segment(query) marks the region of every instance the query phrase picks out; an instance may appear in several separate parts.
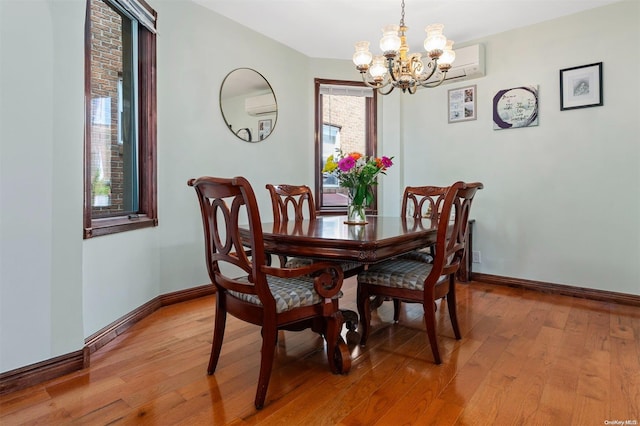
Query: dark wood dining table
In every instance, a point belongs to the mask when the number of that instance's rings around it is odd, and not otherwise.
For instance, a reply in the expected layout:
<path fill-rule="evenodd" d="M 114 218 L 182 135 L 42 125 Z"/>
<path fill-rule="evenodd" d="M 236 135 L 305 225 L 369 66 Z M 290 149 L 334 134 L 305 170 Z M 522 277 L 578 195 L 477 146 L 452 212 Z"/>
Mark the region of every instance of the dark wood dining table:
<path fill-rule="evenodd" d="M 412 250 L 429 246 L 436 242 L 437 221 L 428 218 L 416 219 L 408 217 L 367 216 L 367 223 L 362 225 L 346 224 L 347 216 L 326 215 L 300 221 L 291 221 L 262 223 L 265 252 L 295 257 L 309 257 L 334 261 L 354 261 L 367 264 L 374 263 L 406 253 Z M 358 317 L 354 311 L 343 310 L 346 326 L 355 341 L 359 341 L 356 329 Z M 373 305 L 377 306 L 383 301 L 379 300 Z"/>
<path fill-rule="evenodd" d="M 368 223 L 361 225 L 346 224 L 346 215 L 326 215 L 312 220 L 292 221 L 281 223 L 266 222 L 262 224 L 264 241 L 266 251 L 296 257 L 311 257 L 339 261 L 355 261 L 368 264 L 375 263 L 420 248 L 427 247 L 436 241 L 437 223 L 434 219 L 423 218 L 418 220 L 407 217 L 367 216 Z M 473 228 L 474 220 L 470 219 L 468 228 L 469 232 L 463 261 L 457 275 L 459 280 L 465 282 L 471 280 L 472 269 L 471 258 Z"/>
<path fill-rule="evenodd" d="M 436 239 L 437 223 L 428 218 L 416 219 L 405 217 L 367 216 L 367 223 L 362 225 L 346 224 L 346 216 L 318 216 L 315 220 L 289 221 L 278 223 L 262 223 L 265 251 L 289 256 L 310 257 L 340 261 L 350 260 L 365 263 L 375 263 L 419 248 L 426 247 L 434 243 Z"/>

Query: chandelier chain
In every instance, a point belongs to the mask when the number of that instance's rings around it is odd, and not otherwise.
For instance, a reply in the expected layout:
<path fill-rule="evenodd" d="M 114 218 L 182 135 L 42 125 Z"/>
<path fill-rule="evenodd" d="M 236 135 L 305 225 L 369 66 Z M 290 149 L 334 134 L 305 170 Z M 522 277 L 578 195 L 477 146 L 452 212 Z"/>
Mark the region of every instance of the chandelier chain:
<path fill-rule="evenodd" d="M 405 26 L 404 18 L 405 16 L 405 2 L 406 1 L 402 0 L 401 5 L 401 15 L 400 26 L 403 27 Z"/>

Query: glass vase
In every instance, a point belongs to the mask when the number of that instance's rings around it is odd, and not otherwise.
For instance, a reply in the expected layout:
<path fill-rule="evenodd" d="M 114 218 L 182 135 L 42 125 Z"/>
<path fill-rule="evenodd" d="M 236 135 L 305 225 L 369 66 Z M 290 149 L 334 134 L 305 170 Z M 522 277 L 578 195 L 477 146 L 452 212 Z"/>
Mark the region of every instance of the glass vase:
<path fill-rule="evenodd" d="M 353 204 L 349 204 L 348 208 L 347 217 L 347 222 L 350 224 L 363 224 L 367 223 L 366 219 L 365 210 L 365 206 L 361 205 Z"/>
<path fill-rule="evenodd" d="M 356 190 L 349 190 L 349 203 L 347 209 L 347 224 L 367 224 L 365 211 L 366 207 L 364 204 L 355 201 Z"/>

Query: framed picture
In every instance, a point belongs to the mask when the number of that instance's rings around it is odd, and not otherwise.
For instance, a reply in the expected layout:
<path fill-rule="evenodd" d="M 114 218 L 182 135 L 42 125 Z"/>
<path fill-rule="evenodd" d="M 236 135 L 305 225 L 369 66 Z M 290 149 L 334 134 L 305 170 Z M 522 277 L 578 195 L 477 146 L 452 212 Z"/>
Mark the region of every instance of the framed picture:
<path fill-rule="evenodd" d="M 454 123 L 463 121 L 476 120 L 476 85 L 455 89 L 448 90 L 448 123 Z"/>
<path fill-rule="evenodd" d="M 258 125 L 258 132 L 259 140 L 264 140 L 271 132 L 272 120 L 270 119 L 266 119 L 264 120 L 259 120 Z"/>
<path fill-rule="evenodd" d="M 493 129 L 498 130 L 537 126 L 539 117 L 538 116 L 539 107 L 538 92 L 538 85 L 534 86 L 524 86 L 501 90 L 497 92 L 493 99 Z"/>
<path fill-rule="evenodd" d="M 603 106 L 603 93 L 602 74 L 603 62 L 569 68 L 560 70 L 560 107 L 561 111 L 566 110 L 598 106 Z"/>

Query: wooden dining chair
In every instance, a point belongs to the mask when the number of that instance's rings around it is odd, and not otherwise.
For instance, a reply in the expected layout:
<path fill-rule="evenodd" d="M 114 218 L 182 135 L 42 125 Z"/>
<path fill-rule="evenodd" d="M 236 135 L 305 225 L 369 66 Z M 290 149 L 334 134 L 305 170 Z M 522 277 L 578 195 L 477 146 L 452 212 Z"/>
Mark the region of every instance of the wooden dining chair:
<path fill-rule="evenodd" d="M 261 327 L 262 345 L 259 377 L 254 406 L 259 409 L 263 407 L 273 364 L 278 330 L 299 330 L 310 328 L 324 337 L 330 370 L 334 373 L 347 374 L 351 365 L 350 353 L 340 334 L 343 318 L 338 306 L 338 299 L 342 294 L 343 273 L 341 269 L 332 263 L 318 262 L 294 269 L 284 269 L 268 265 L 264 248 L 261 220 L 254 192 L 248 181 L 242 177 L 231 178 L 202 177 L 188 180 L 188 185 L 195 189 L 199 201 L 204 231 L 206 265 L 209 276 L 216 289 L 216 307 L 212 346 L 208 369 L 208 375 L 215 372 L 221 351 L 227 314 Z M 240 227 L 239 220 L 248 221 L 247 226 Z"/>
<path fill-rule="evenodd" d="M 267 184 L 266 187 L 269 192 L 271 197 L 274 222 L 285 222 L 291 220 L 315 219 L 316 215 L 316 211 L 315 204 L 311 188 L 306 185 L 295 185 L 281 184 L 279 185 Z"/>
<path fill-rule="evenodd" d="M 371 315 L 370 308 L 370 297 L 378 296 L 411 303 L 422 303 L 426 328 L 435 363 L 440 365 L 441 361 L 437 343 L 435 323 L 436 300 L 446 298 L 451 322 L 456 340 L 461 338 L 456 311 L 455 286 L 456 274 L 463 256 L 470 203 L 479 187 L 469 187 L 463 182 L 456 182 L 445 190 L 444 196 L 438 207 L 440 213 L 437 219 L 437 235 L 432 263 L 399 257 L 372 265 L 366 270 L 358 274 L 358 290 L 357 299 L 358 311 L 361 318 L 361 345 L 365 345 L 369 336 Z M 450 219 L 452 211 L 454 213 L 452 222 Z"/>
<path fill-rule="evenodd" d="M 441 212 L 446 192 L 449 187 L 433 186 L 407 186 L 404 191 L 401 209 L 401 215 L 404 217 L 411 217 L 415 219 L 426 218 L 433 219 L 437 219 L 439 212 Z M 404 258 L 418 260 L 430 263 L 433 261 L 434 251 L 434 245 L 417 249 L 403 255 Z"/>
<path fill-rule="evenodd" d="M 316 210 L 313 195 L 311 188 L 306 185 L 272 184 L 267 184 L 266 187 L 270 194 L 272 205 L 274 222 L 277 224 L 289 221 L 301 221 L 305 219 L 312 220 L 316 218 Z M 288 257 L 280 255 L 281 264 L 287 267 L 295 267 L 308 264 L 316 261 L 316 259 L 303 257 Z M 362 263 L 347 261 L 339 262 L 343 270 L 345 278 L 356 275 L 365 267 Z"/>
<path fill-rule="evenodd" d="M 447 187 L 435 186 L 407 186 L 404 191 L 401 211 L 401 215 L 407 217 L 436 219 L 441 209 Z M 432 262 L 434 254 L 434 245 L 415 250 L 402 256 L 427 262 Z M 465 183 L 468 188 L 484 189 L 481 182 Z M 469 200 L 469 209 L 471 204 L 471 200 Z M 465 252 L 465 257 L 469 254 Z"/>
<path fill-rule="evenodd" d="M 403 195 L 401 209 L 401 216 L 417 219 L 435 219 L 441 210 L 445 195 L 449 187 L 431 186 L 406 186 Z M 425 247 L 413 250 L 400 256 L 402 258 L 416 260 L 428 263 L 433 263 L 434 245 Z M 394 322 L 398 322 L 400 311 L 401 302 L 397 299 L 393 299 L 394 307 Z M 372 309 L 379 307 L 385 301 L 389 301 L 388 297 L 375 296 L 373 299 Z"/>
<path fill-rule="evenodd" d="M 290 218 L 293 221 L 301 221 L 305 219 L 315 219 L 316 215 L 315 203 L 313 197 L 311 189 L 305 185 L 295 185 L 281 184 L 279 185 L 267 184 L 266 188 L 269 192 L 272 204 L 273 218 L 275 224 L 278 225 L 288 222 Z M 281 265 L 288 267 L 304 266 L 313 263 L 313 259 L 301 257 L 289 257 L 282 254 L 278 255 Z"/>

